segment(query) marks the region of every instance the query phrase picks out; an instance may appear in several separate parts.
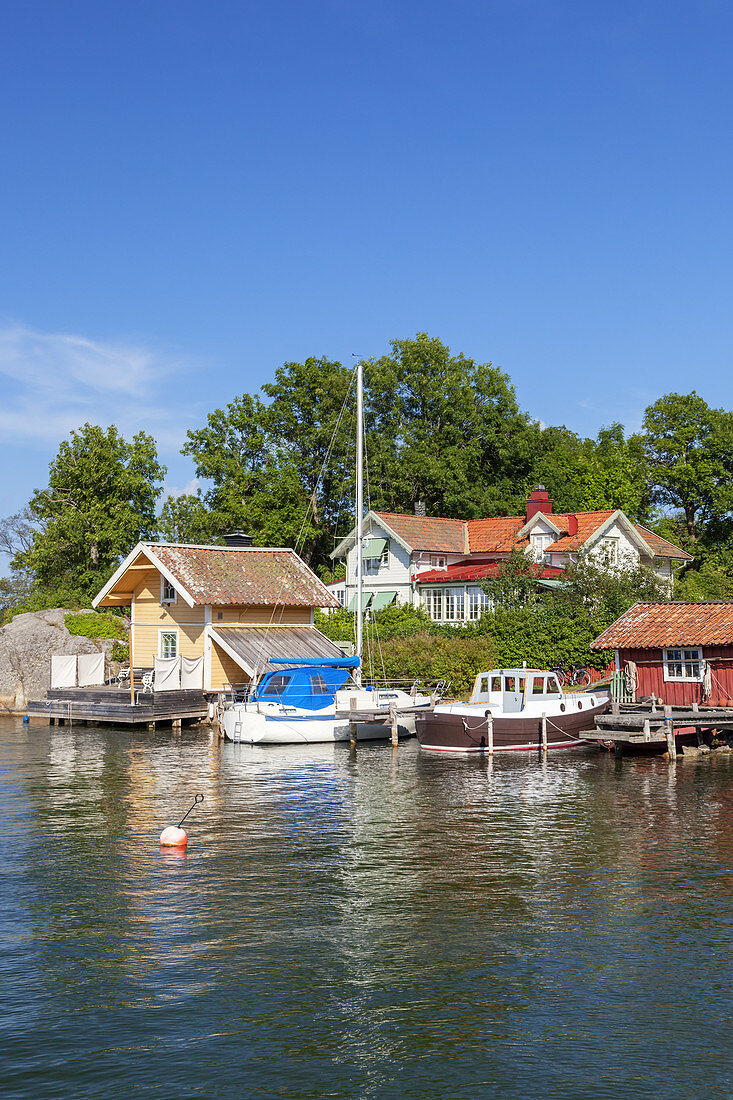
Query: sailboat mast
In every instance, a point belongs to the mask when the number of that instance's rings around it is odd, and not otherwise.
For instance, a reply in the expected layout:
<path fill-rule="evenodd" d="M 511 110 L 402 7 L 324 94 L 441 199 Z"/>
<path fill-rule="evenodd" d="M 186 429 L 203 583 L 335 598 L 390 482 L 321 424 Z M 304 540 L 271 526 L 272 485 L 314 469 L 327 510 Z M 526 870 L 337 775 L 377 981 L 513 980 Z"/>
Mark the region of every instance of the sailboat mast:
<path fill-rule="evenodd" d="M 357 366 L 356 442 L 356 545 L 357 549 L 356 564 L 356 654 L 359 658 L 360 664 L 354 675 L 358 685 L 362 682 L 361 663 L 363 644 L 363 388 L 362 363 L 359 359 Z"/>

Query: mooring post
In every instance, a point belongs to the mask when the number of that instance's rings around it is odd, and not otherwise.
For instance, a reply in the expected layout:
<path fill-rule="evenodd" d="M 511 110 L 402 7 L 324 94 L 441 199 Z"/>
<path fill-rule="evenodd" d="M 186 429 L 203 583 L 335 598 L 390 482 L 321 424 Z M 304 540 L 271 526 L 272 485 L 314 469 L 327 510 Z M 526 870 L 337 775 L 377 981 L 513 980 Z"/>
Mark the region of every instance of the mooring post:
<path fill-rule="evenodd" d="M 389 708 L 389 712 L 391 729 L 391 742 L 393 747 L 398 747 L 398 718 L 396 705 L 392 703 Z"/>
<path fill-rule="evenodd" d="M 643 729 L 644 741 L 646 742 L 650 741 L 651 737 L 650 728 L 650 724 L 649 719 L 645 719 L 644 722 Z"/>
<path fill-rule="evenodd" d="M 548 748 L 547 741 L 547 720 L 546 713 L 543 711 L 541 718 L 542 751 L 543 753 L 547 753 Z"/>
<path fill-rule="evenodd" d="M 668 754 L 670 762 L 676 760 L 677 755 L 671 706 L 665 704 L 664 709 L 664 720 Z"/>
<path fill-rule="evenodd" d="M 493 718 L 491 714 L 487 714 L 487 751 L 489 756 L 493 756 L 494 752 L 493 723 Z"/>
<path fill-rule="evenodd" d="M 349 722 L 350 741 L 352 745 L 357 743 L 357 728 L 356 723 L 353 718 L 354 713 L 356 709 L 357 700 L 356 697 L 350 697 L 349 704 L 350 711 Z"/>

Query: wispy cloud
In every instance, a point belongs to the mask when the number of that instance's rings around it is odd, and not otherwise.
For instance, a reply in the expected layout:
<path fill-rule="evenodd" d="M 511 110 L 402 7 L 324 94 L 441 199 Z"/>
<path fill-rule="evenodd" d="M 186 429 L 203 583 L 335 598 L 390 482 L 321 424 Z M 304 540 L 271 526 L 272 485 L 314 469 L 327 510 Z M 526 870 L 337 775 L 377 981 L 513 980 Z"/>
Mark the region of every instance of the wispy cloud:
<path fill-rule="evenodd" d="M 41 446 L 54 445 L 87 420 L 105 426 L 114 423 L 125 436 L 141 430 L 152 433 L 163 449 L 179 447 L 196 410 L 183 405 L 181 379 L 191 371 L 191 365 L 147 347 L 124 343 L 95 341 L 78 334 L 41 332 L 19 324 L 0 325 L 0 442 Z"/>
<path fill-rule="evenodd" d="M 184 495 L 196 495 L 198 491 L 202 486 L 202 482 L 195 477 L 187 482 L 182 489 L 174 485 L 170 485 L 167 481 L 164 483 L 161 500 L 168 498 L 178 498 Z"/>

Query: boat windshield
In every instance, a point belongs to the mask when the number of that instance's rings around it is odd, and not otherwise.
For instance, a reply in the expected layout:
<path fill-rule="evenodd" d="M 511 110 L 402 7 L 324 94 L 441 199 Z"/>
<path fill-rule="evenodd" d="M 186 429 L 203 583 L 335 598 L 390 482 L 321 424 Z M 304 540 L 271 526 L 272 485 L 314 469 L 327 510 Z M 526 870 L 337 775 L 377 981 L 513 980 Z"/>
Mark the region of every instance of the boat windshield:
<path fill-rule="evenodd" d="M 266 675 L 252 696 L 253 701 L 279 702 L 284 706 L 294 707 L 307 710 L 320 710 L 334 702 L 336 691 L 350 679 L 350 670 L 319 665 L 291 668 L 280 671 L 274 671 Z"/>
<path fill-rule="evenodd" d="M 259 694 L 270 696 L 281 696 L 291 681 L 292 677 L 280 674 L 274 674 L 267 682 L 262 685 Z"/>

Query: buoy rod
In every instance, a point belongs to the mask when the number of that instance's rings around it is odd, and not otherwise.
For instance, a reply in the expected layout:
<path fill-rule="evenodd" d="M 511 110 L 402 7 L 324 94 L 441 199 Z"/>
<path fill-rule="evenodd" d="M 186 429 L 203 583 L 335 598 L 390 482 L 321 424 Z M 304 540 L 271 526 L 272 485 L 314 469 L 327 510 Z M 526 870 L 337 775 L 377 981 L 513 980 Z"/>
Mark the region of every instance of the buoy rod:
<path fill-rule="evenodd" d="M 203 802 L 204 798 L 203 794 L 195 794 L 194 802 L 178 824 L 177 828 L 181 828 L 183 822 L 197 804 Z"/>

